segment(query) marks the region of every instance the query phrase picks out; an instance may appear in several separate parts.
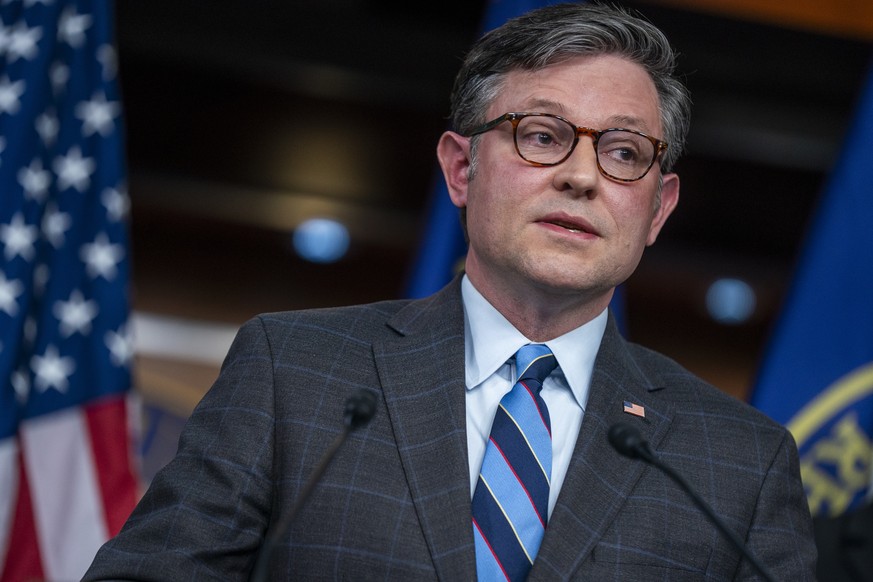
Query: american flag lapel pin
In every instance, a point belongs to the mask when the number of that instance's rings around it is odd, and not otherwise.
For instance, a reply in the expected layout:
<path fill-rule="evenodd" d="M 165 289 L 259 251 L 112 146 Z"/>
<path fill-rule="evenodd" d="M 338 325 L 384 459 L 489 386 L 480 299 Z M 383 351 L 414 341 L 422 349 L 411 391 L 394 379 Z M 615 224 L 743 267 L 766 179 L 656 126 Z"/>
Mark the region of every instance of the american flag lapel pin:
<path fill-rule="evenodd" d="M 634 415 L 645 419 L 645 408 L 638 404 L 627 401 L 623 401 L 623 412 Z"/>

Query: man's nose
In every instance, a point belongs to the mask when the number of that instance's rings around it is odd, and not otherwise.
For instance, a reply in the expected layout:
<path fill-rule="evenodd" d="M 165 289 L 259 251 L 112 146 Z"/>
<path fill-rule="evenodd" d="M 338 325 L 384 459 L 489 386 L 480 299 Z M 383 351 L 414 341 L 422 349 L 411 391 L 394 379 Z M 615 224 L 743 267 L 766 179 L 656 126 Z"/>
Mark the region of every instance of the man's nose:
<path fill-rule="evenodd" d="M 598 166 L 597 155 L 592 137 L 587 135 L 580 135 L 578 143 L 567 159 L 555 167 L 554 184 L 557 190 L 575 192 L 579 195 L 591 195 L 595 186 L 602 177 Z"/>

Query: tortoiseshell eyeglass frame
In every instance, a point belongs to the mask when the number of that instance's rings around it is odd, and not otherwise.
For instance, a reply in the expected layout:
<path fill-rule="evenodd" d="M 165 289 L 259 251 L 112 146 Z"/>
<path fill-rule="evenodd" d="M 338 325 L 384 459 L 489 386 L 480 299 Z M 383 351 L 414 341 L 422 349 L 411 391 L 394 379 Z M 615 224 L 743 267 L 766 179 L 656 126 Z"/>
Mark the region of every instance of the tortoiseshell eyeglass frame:
<path fill-rule="evenodd" d="M 592 137 L 592 144 L 596 153 L 599 139 L 606 133 L 618 131 L 628 132 L 646 138 L 653 146 L 653 154 L 649 163 L 641 175 L 635 178 L 623 178 L 612 175 L 603 168 L 598 155 L 596 155 L 598 170 L 605 176 L 611 179 L 622 182 L 635 182 L 646 176 L 656 161 L 668 149 L 668 143 L 639 131 L 618 127 L 599 130 L 576 125 L 572 122 L 558 115 L 545 113 L 508 112 L 470 131 L 467 138 L 490 131 L 507 120 L 511 123 L 513 130 L 513 140 L 516 151 L 520 158 L 532 165 L 540 167 L 551 167 L 562 163 L 570 157 L 575 149 L 581 135 Z M 529 160 L 522 154 L 517 142 L 517 130 L 519 122 L 526 117 L 548 117 L 562 121 L 572 128 L 575 133 L 574 139 L 568 151 L 559 161 L 545 163 Z"/>

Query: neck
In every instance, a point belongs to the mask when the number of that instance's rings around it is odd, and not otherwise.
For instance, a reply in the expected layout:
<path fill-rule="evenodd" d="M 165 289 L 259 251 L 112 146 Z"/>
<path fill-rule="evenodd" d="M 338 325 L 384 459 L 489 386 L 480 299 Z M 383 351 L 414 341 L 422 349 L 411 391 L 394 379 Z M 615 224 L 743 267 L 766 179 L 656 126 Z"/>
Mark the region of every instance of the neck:
<path fill-rule="evenodd" d="M 471 281 L 478 291 L 517 329 L 527 338 L 535 342 L 545 342 L 565 334 L 593 320 L 607 308 L 614 292 L 614 288 L 597 292 L 576 291 L 564 292 L 538 288 L 521 290 L 517 285 L 503 287 L 479 280 L 468 273 Z"/>

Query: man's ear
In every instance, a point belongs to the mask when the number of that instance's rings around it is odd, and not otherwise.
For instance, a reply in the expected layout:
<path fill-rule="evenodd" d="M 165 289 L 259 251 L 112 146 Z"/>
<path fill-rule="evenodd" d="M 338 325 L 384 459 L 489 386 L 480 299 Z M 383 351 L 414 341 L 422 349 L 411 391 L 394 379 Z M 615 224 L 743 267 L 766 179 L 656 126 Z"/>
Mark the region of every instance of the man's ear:
<path fill-rule="evenodd" d="M 655 241 L 660 231 L 668 218 L 676 207 L 679 199 L 679 189 L 680 181 L 678 175 L 674 173 L 662 175 L 661 199 L 660 205 L 654 214 L 647 239 L 647 246 L 651 246 Z"/>
<path fill-rule="evenodd" d="M 446 131 L 439 140 L 437 148 L 437 157 L 443 173 L 450 197 L 454 205 L 460 208 L 465 207 L 467 203 L 467 195 L 469 179 L 470 157 L 470 139 L 454 132 Z"/>

